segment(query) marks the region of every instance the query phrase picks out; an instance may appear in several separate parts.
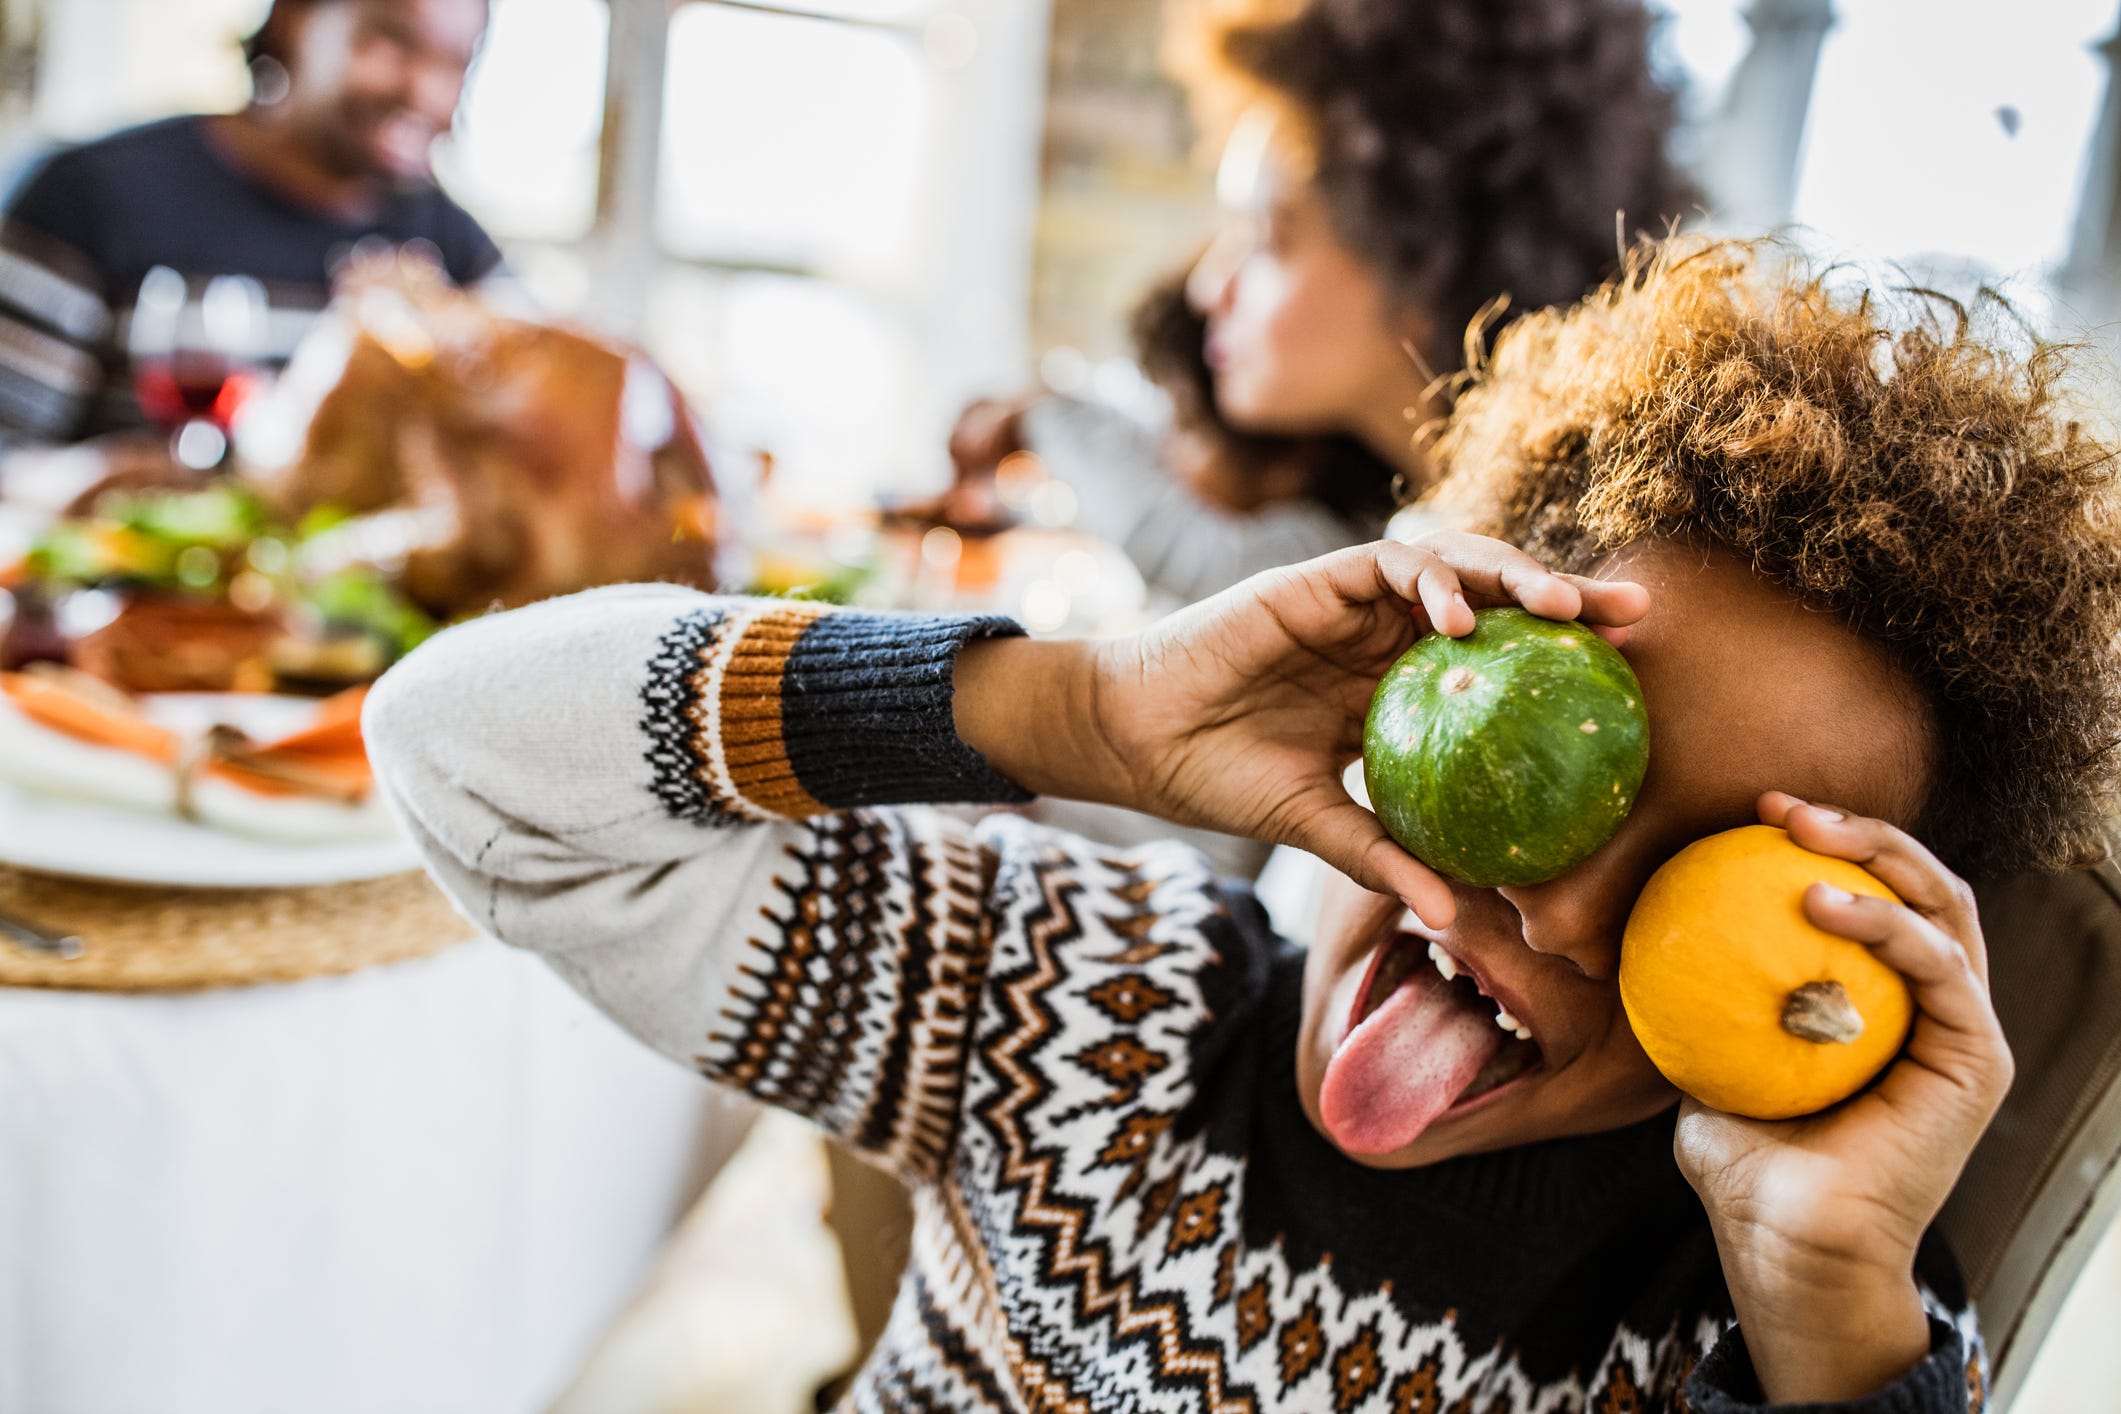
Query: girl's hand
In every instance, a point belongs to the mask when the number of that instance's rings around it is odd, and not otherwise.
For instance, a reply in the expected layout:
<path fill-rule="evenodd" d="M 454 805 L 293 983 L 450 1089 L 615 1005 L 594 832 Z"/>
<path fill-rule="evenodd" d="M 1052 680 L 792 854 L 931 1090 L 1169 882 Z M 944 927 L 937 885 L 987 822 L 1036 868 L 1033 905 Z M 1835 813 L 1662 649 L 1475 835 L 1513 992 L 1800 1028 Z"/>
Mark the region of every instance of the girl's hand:
<path fill-rule="evenodd" d="M 1882 1388 L 1926 1356 L 1930 1338 L 1912 1272 L 1916 1248 L 2012 1083 L 2013 1062 L 1988 995 L 1985 947 L 1971 890 L 1910 836 L 1877 820 L 1854 817 L 1771 791 L 1758 805 L 1762 822 L 1783 827 L 1805 849 L 1862 864 L 1904 902 L 1855 896 L 1815 883 L 1803 899 L 1807 916 L 1821 928 L 1864 944 L 1907 979 L 1917 1011 L 1906 1049 L 1872 1086 L 1840 1105 L 1811 1117 L 1779 1122 L 1744 1119 L 1685 1102 L 1674 1141 L 1679 1162 L 1707 1208 L 1754 1368 L 1773 1403 L 1857 1398 Z"/>
<path fill-rule="evenodd" d="M 960 733 L 1002 771 L 1031 789 L 1127 806 L 1166 818 L 1308 850 L 1366 887 L 1400 897 L 1433 927 L 1446 925 L 1454 910 L 1449 886 L 1390 839 L 1374 815 L 1349 798 L 1342 770 L 1360 755 L 1363 725 L 1376 684 L 1395 660 L 1430 626 L 1457 637 L 1472 632 L 1474 607 L 1511 603 L 1548 618 L 1585 620 L 1615 641 L 1648 610 L 1648 594 L 1638 585 L 1556 575 L 1516 548 L 1485 537 L 1446 532 L 1411 543 L 1375 542 L 1260 575 L 1135 634 L 1095 644 L 1066 645 L 1003 641 L 973 646 L 959 661 L 957 710 Z M 1077 662 L 1056 673 L 1053 653 L 1073 650 Z"/>
<path fill-rule="evenodd" d="M 990 474 L 1011 454 L 1025 450 L 1022 422 L 1024 413 L 1035 399 L 1023 398 L 1011 400 L 989 399 L 973 403 L 962 412 L 949 438 L 948 451 L 958 482 Z"/>

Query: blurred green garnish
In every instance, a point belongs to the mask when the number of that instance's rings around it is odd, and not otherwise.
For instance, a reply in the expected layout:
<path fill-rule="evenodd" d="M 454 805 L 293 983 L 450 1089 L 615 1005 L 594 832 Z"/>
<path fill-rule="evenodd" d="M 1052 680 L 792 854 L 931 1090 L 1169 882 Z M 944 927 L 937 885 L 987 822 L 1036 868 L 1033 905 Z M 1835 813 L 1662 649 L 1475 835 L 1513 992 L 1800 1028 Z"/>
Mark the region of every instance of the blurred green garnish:
<path fill-rule="evenodd" d="M 298 544 L 335 528 L 353 518 L 352 514 L 340 506 L 333 504 L 323 504 L 315 507 L 305 513 L 295 527 L 294 537 Z"/>
<path fill-rule="evenodd" d="M 106 520 L 143 535 L 182 546 L 202 546 L 219 550 L 239 549 L 266 529 L 268 520 L 256 496 L 238 485 L 222 483 L 198 491 L 110 496 L 98 505 L 96 518 Z"/>
<path fill-rule="evenodd" d="M 210 589 L 222 581 L 227 561 L 267 528 L 266 516 L 256 498 L 243 488 L 223 485 L 192 492 L 130 493 L 105 497 L 90 517 L 57 521 L 43 533 L 28 553 L 27 566 L 34 578 L 71 587 L 93 587 L 115 583 L 134 583 L 163 588 Z"/>
<path fill-rule="evenodd" d="M 301 602 L 330 628 L 358 630 L 376 636 L 386 644 L 393 657 L 402 656 L 437 631 L 437 623 L 382 577 L 367 568 L 353 567 L 335 572 L 304 591 Z"/>

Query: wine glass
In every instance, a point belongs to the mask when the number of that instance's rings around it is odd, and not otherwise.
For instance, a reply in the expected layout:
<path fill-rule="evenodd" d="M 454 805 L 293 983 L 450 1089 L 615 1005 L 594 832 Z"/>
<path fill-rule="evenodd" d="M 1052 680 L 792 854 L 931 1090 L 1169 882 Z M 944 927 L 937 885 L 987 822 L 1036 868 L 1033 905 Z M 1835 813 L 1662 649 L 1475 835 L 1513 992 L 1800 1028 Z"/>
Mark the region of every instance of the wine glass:
<path fill-rule="evenodd" d="M 247 397 L 257 384 L 267 316 L 266 292 L 256 279 L 239 275 L 214 276 L 194 294 L 194 283 L 168 266 L 155 266 L 143 278 L 133 310 L 127 340 L 135 396 L 146 418 L 171 433 L 172 454 L 180 465 L 201 473 L 221 466 L 229 450 L 228 432 Z"/>

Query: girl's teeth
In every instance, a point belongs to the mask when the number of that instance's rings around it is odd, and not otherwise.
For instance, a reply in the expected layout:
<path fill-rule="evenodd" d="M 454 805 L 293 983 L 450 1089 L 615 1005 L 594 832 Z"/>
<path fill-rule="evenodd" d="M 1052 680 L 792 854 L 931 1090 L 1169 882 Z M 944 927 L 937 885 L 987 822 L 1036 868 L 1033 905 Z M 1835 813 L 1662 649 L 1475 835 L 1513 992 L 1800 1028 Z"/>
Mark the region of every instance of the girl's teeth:
<path fill-rule="evenodd" d="M 1428 956 L 1442 977 L 1448 981 L 1460 976 L 1460 967 L 1449 953 L 1438 942 L 1430 941 L 1427 950 Z M 1499 1007 L 1495 1020 L 1499 1028 L 1521 1040 L 1529 1041 L 1533 1038 L 1530 1029 L 1505 1008 Z"/>

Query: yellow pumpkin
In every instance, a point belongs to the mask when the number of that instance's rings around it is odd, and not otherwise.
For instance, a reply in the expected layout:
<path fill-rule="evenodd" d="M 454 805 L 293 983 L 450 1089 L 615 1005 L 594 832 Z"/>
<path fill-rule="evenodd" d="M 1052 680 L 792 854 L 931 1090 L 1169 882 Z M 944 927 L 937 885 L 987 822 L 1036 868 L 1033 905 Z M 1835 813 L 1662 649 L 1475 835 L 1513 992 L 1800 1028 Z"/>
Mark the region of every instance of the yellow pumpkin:
<path fill-rule="evenodd" d="M 1897 896 L 1859 865 L 1806 851 L 1780 829 L 1756 824 L 1710 836 L 1683 849 L 1650 878 L 1626 924 L 1619 970 L 1620 992 L 1632 1029 L 1653 1063 L 1677 1088 L 1716 1109 L 1760 1119 L 1784 1119 L 1823 1110 L 1855 1093 L 1895 1058 L 1912 1024 L 1913 1002 L 1903 978 L 1864 946 L 1821 930 L 1803 914 L 1802 896 L 1814 881 L 1885 899 Z"/>

